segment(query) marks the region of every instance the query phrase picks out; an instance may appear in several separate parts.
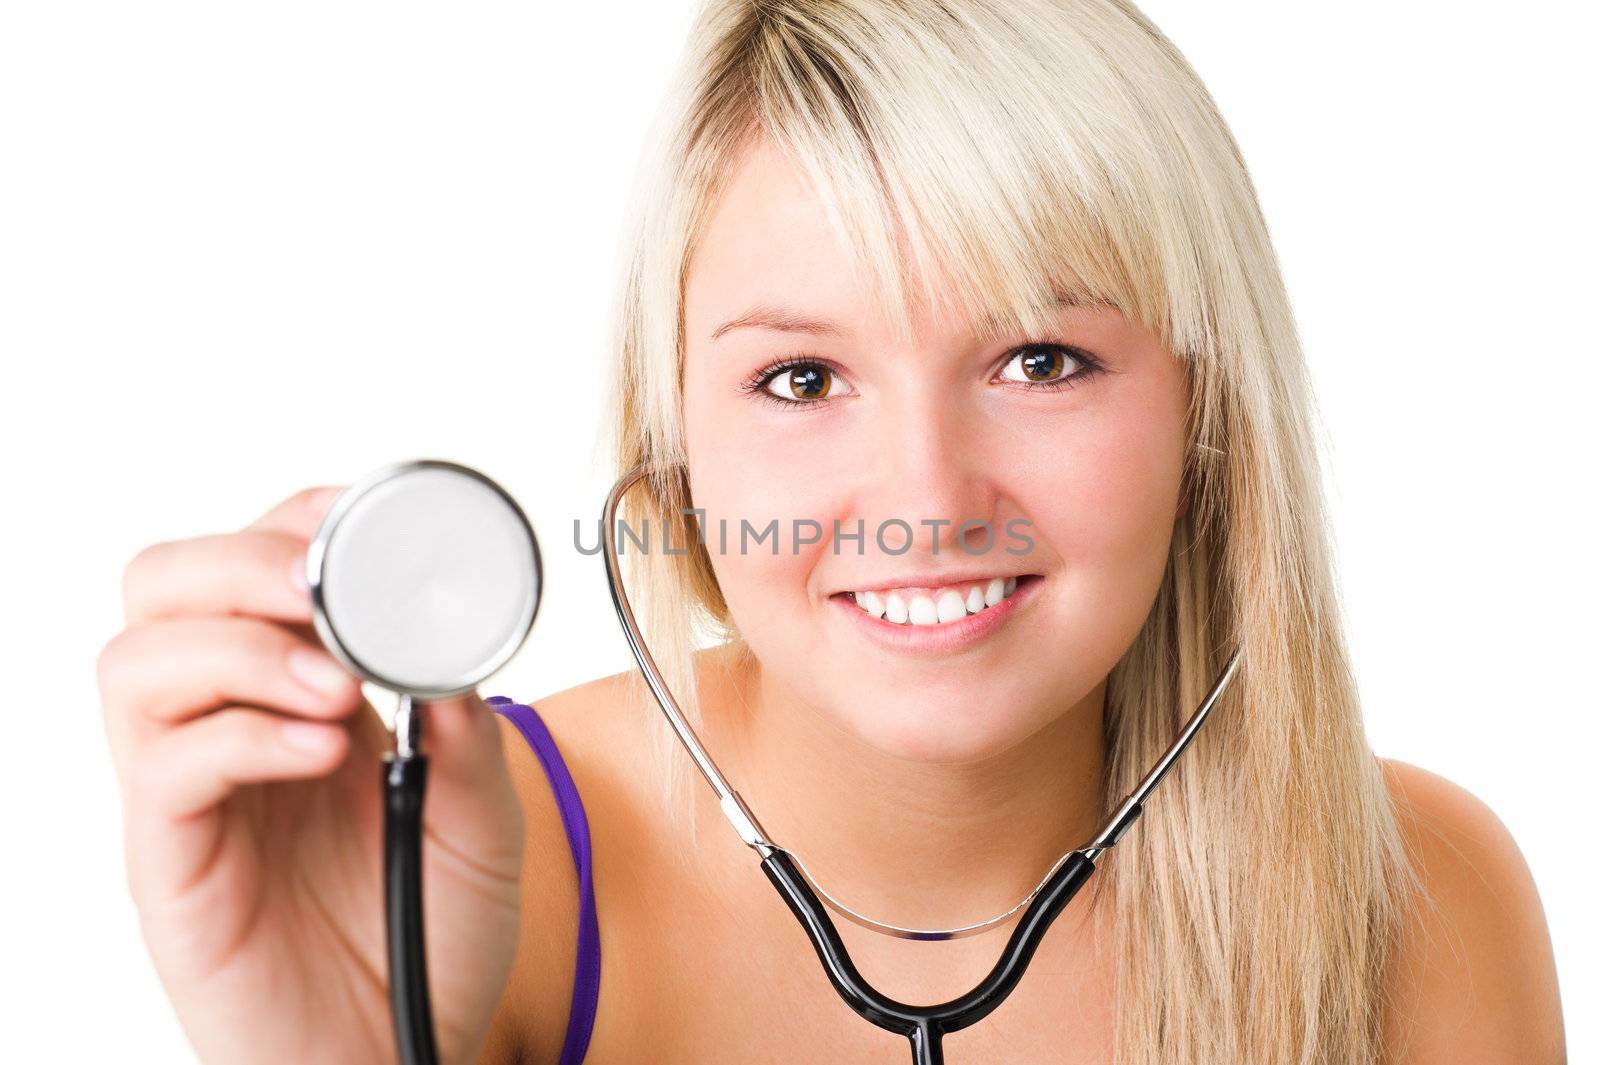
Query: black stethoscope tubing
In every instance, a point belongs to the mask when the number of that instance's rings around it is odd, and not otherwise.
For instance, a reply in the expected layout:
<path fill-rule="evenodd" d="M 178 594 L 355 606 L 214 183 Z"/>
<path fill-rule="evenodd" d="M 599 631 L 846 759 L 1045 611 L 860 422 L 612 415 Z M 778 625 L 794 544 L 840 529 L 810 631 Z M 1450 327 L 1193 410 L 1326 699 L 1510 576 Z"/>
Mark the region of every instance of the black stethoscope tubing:
<path fill-rule="evenodd" d="M 390 1000 L 398 1061 L 406 1065 L 437 1065 L 439 1059 L 430 1003 L 423 921 L 422 874 L 422 806 L 426 788 L 428 757 L 414 750 L 386 755 L 383 767 L 384 818 L 384 890 Z"/>

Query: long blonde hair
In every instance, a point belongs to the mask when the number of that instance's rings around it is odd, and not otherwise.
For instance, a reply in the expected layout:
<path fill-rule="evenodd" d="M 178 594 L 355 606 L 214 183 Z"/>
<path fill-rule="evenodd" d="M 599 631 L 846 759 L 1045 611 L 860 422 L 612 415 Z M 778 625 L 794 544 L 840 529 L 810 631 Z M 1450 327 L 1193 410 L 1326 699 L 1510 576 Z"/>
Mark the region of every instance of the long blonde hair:
<path fill-rule="evenodd" d="M 697 232 L 742 153 L 759 138 L 778 147 L 815 186 L 844 245 L 855 249 L 878 302 L 904 336 L 912 300 L 952 300 L 1003 330 L 1036 329 L 1061 288 L 1111 305 L 1153 330 L 1187 366 L 1191 389 L 1185 485 L 1191 505 L 1176 529 L 1164 579 L 1145 626 L 1107 681 L 1107 809 L 1128 793 L 1168 745 L 1236 645 L 1245 651 L 1238 676 L 1158 797 L 1097 873 L 1095 904 L 1112 906 L 1117 938 L 1117 1061 L 1128 1065 L 1309 1062 L 1337 1065 L 1378 1060 L 1385 972 L 1405 897 L 1416 885 L 1362 720 L 1339 611 L 1303 355 L 1273 248 L 1243 159 L 1209 94 L 1178 49 L 1125 0 L 712 0 L 701 9 L 637 176 L 616 316 L 614 459 L 618 473 L 647 462 L 658 470 L 623 508 L 624 516 L 674 524 L 674 544 L 693 544 L 681 418 L 682 290 Z M 630 576 L 656 656 L 691 721 L 699 722 L 693 661 L 699 637 L 736 634 L 704 549 L 634 556 Z M 689 763 L 662 728 L 666 811 L 688 810 Z"/>

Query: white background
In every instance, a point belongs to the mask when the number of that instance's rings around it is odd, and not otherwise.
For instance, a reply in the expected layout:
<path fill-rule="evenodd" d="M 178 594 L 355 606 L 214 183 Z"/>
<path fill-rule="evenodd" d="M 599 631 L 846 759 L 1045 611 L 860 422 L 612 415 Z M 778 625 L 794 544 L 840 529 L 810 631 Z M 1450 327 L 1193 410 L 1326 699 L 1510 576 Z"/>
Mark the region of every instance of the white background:
<path fill-rule="evenodd" d="M 57 0 L 0 7 L 0 348 L 3 358 L 5 747 L 0 969 L 10 1061 L 192 1060 L 140 942 L 122 877 L 117 795 L 100 723 L 93 659 L 120 625 L 120 570 L 147 543 L 237 528 L 301 485 L 347 482 L 390 460 L 431 454 L 473 464 L 503 482 L 531 513 L 550 569 L 541 622 L 518 660 L 483 690 L 528 700 L 632 665 L 604 592 L 601 562 L 571 549 L 574 517 L 593 525 L 607 482 L 590 456 L 600 423 L 605 333 L 625 191 L 648 119 L 693 11 L 688 1 L 615 4 L 97 3 Z M 1595 603 L 1595 214 L 1593 24 L 1588 5 L 1534 0 L 1511 7 L 1465 3 L 1148 0 L 1145 9 L 1197 66 L 1242 144 L 1283 262 L 1320 396 L 1349 629 L 1375 750 L 1449 776 L 1489 802 L 1516 836 L 1539 884 L 1554 935 L 1573 1061 L 1600 1055 L 1594 890 Z"/>

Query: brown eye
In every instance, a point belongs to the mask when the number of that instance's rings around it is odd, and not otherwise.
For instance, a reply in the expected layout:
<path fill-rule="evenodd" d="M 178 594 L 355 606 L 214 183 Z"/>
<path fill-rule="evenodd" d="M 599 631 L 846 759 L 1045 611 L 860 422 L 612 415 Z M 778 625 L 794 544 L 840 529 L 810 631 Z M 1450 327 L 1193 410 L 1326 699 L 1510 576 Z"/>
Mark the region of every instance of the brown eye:
<path fill-rule="evenodd" d="M 799 401 L 811 401 L 826 397 L 832 386 L 832 372 L 826 367 L 815 364 L 803 364 L 778 372 L 767 383 L 768 391 L 783 399 Z"/>
<path fill-rule="evenodd" d="M 1055 345 L 1034 345 L 1018 349 L 1008 361 L 1002 375 L 1003 379 L 1037 384 L 1063 383 L 1086 368 L 1086 364 L 1066 349 Z"/>
<path fill-rule="evenodd" d="M 1021 364 L 1022 370 L 1030 380 L 1052 380 L 1060 374 L 1063 360 L 1059 352 L 1036 351 L 1023 356 Z"/>

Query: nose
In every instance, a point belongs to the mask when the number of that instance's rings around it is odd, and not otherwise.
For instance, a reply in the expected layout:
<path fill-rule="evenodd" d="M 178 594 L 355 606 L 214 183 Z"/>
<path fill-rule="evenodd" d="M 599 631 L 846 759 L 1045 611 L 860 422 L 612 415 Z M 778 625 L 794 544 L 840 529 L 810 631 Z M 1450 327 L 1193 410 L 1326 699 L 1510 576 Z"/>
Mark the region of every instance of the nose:
<path fill-rule="evenodd" d="M 948 556 L 965 557 L 961 549 L 974 553 L 982 550 L 990 534 L 979 523 L 994 524 L 997 495 L 995 458 L 979 411 L 966 407 L 932 384 L 908 390 L 878 410 L 870 460 L 860 467 L 870 472 L 861 499 L 869 534 L 887 521 L 882 534 L 884 548 L 903 557 Z M 911 531 L 893 523 L 893 519 L 906 522 Z"/>

